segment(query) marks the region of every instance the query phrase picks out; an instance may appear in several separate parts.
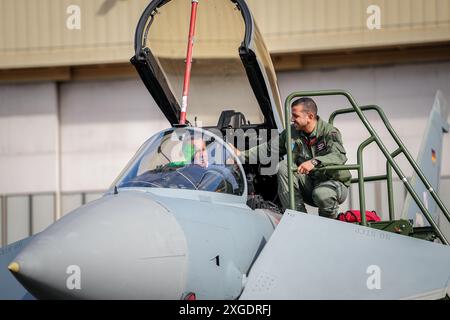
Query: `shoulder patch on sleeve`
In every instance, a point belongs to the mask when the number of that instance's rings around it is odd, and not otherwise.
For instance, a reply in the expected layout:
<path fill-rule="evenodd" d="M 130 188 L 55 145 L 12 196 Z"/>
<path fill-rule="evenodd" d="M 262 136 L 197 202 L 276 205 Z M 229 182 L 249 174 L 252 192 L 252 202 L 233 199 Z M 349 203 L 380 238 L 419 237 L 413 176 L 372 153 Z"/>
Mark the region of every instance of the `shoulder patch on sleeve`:
<path fill-rule="evenodd" d="M 331 138 L 335 141 L 338 141 L 339 134 L 338 131 L 334 130 L 329 133 L 329 134 Z"/>

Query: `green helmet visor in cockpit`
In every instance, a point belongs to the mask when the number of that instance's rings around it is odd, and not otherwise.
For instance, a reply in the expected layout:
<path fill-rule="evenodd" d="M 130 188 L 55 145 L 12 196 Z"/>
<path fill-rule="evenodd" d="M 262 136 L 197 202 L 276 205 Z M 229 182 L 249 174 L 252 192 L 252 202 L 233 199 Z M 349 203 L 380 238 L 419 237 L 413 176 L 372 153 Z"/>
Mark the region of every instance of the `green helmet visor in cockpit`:
<path fill-rule="evenodd" d="M 195 149 L 194 145 L 190 144 L 187 144 L 182 147 L 182 152 L 185 160 L 181 161 L 171 162 L 167 165 L 170 167 L 181 167 L 186 165 L 187 164 L 192 162 L 195 153 Z"/>

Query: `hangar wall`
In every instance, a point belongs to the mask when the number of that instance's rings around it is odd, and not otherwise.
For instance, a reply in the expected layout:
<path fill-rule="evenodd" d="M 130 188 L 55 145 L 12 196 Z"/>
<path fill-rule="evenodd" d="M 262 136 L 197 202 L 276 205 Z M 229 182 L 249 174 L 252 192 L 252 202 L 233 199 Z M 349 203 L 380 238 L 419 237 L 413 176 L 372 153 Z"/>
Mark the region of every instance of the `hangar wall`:
<path fill-rule="evenodd" d="M 152 135 L 169 126 L 167 121 L 147 91 L 142 82 L 136 79 L 129 80 L 89 81 L 64 83 L 60 85 L 61 131 L 61 164 L 62 168 L 61 187 L 63 191 L 98 190 L 103 190 L 107 189 L 141 145 Z"/>
<path fill-rule="evenodd" d="M 30 83 L 24 84 L 0 85 L 0 193 L 16 193 L 39 192 L 55 189 L 56 174 L 57 122 L 57 92 L 55 83 Z"/>
<path fill-rule="evenodd" d="M 450 40 L 450 2 L 445 0 L 266 0 L 246 0 L 266 40 L 270 53 L 311 52 L 342 49 L 354 49 L 447 42 Z M 148 0 L 0 0 L 0 68 L 22 68 L 127 62 L 133 51 L 134 30 L 140 15 L 149 2 Z M 380 8 L 381 18 L 381 29 L 369 30 L 367 26 L 368 15 L 367 10 L 370 5 L 376 5 Z M 71 29 L 67 27 L 67 20 L 76 12 L 70 9 L 74 5 L 78 6 L 80 15 L 80 29 Z M 176 29 L 183 21 L 175 17 L 170 23 Z M 219 20 L 214 23 L 229 23 Z"/>

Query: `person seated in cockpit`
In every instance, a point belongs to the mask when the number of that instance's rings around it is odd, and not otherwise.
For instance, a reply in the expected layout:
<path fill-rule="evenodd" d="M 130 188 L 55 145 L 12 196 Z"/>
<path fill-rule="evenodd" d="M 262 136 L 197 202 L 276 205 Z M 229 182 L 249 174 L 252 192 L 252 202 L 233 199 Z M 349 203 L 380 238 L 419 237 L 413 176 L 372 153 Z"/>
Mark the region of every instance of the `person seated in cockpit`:
<path fill-rule="evenodd" d="M 206 144 L 204 140 L 200 137 L 196 137 L 192 136 L 192 137 L 183 141 L 182 150 L 182 154 L 184 159 L 181 161 L 173 161 L 168 164 L 169 167 L 181 167 L 185 166 L 189 164 L 193 164 L 198 165 L 204 168 L 208 167 L 208 155 L 206 149 Z"/>
<path fill-rule="evenodd" d="M 183 146 L 183 154 L 184 152 L 185 156 L 188 156 L 191 161 L 194 165 L 198 165 L 204 168 L 207 168 L 209 164 L 208 161 L 208 154 L 206 148 L 206 143 L 204 139 L 197 137 L 194 136 L 189 145 Z"/>
<path fill-rule="evenodd" d="M 238 182 L 237 182 L 235 177 L 225 165 L 214 159 L 212 163 L 210 163 L 209 158 L 206 142 L 202 137 L 198 137 L 194 135 L 184 141 L 183 142 L 182 150 L 184 161 L 175 162 L 169 163 L 169 166 L 176 166 L 183 167 L 181 166 L 191 165 L 198 166 L 207 171 L 205 174 L 215 172 L 220 173 L 225 180 L 230 183 L 233 189 L 234 190 L 239 188 Z"/>

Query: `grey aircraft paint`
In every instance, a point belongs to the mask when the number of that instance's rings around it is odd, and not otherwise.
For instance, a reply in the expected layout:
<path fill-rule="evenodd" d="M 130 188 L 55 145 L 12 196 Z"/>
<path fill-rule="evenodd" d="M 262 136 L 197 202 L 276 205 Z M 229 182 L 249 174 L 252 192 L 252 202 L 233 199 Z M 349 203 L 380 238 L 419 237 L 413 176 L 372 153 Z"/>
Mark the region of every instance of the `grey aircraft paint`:
<path fill-rule="evenodd" d="M 257 300 L 262 299 L 327 299 L 331 300 L 350 299 L 436 299 L 445 297 L 449 285 L 450 273 L 450 247 L 443 245 L 353 224 L 288 210 L 250 272 L 249 278 L 241 299 Z"/>

